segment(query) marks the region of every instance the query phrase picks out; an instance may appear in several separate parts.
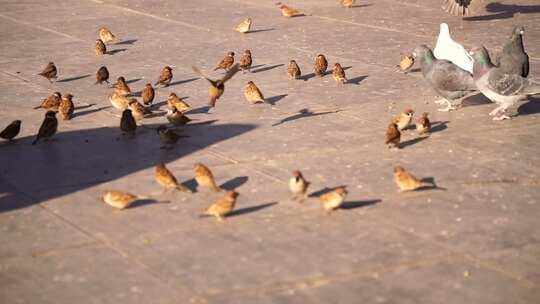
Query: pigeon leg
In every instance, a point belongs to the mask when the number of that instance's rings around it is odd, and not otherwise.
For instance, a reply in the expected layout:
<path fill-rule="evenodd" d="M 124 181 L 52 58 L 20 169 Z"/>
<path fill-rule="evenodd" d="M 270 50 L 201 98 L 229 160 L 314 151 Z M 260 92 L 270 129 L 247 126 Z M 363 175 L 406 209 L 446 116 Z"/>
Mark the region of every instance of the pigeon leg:
<path fill-rule="evenodd" d="M 490 116 L 494 116 L 498 115 L 501 111 L 504 112 L 505 110 L 504 106 L 500 105 L 502 106 L 499 106 L 489 113 Z"/>
<path fill-rule="evenodd" d="M 510 119 L 511 118 L 507 115 L 503 114 L 503 115 L 493 117 L 493 120 L 496 121 L 501 121 L 506 119 Z"/>
<path fill-rule="evenodd" d="M 456 109 L 456 107 L 452 105 L 452 104 L 449 100 L 445 100 L 447 104 L 447 107 L 442 109 L 439 109 L 439 111 L 444 112 L 448 112 Z"/>
<path fill-rule="evenodd" d="M 446 99 L 442 98 L 444 99 L 435 100 L 434 102 L 437 104 L 441 105 L 447 102 Z"/>

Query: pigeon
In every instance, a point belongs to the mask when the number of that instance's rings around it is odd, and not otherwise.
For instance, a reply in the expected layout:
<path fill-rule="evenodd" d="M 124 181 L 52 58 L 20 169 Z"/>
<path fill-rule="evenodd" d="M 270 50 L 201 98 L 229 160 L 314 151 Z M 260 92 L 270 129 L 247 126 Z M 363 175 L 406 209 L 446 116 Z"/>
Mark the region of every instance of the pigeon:
<path fill-rule="evenodd" d="M 505 44 L 501 53 L 497 59 L 495 64 L 500 68 L 502 72 L 510 74 L 514 74 L 519 75 L 523 77 L 527 77 L 529 73 L 529 59 L 528 55 L 524 50 L 523 41 L 522 36 L 524 32 L 524 28 L 521 26 L 516 26 L 513 31 L 509 41 Z"/>
<path fill-rule="evenodd" d="M 473 67 L 473 61 L 471 57 L 466 50 L 462 45 L 456 42 L 451 38 L 448 25 L 445 23 L 441 23 L 440 28 L 440 32 L 434 50 L 434 54 L 437 59 L 442 59 L 450 61 L 470 73 L 472 73 Z"/>
<path fill-rule="evenodd" d="M 504 72 L 502 68 L 494 66 L 490 59 L 488 52 L 484 46 L 472 48 L 471 53 L 474 60 L 474 78 L 477 88 L 489 99 L 499 105 L 488 115 L 494 116 L 493 120 L 500 120 L 509 119 L 510 117 L 504 114 L 508 108 L 516 103 L 516 102 L 529 96 L 540 94 L 540 82 L 536 82 L 515 74 L 509 74 Z"/>
<path fill-rule="evenodd" d="M 446 102 L 447 107 L 443 109 L 439 109 L 439 111 L 449 111 L 455 109 L 451 101 L 459 99 L 476 90 L 474 80 L 472 75 L 451 62 L 446 60 L 439 60 L 435 58 L 431 50 L 426 45 L 422 45 L 415 48 L 415 49 L 412 55 L 420 61 L 422 73 L 424 78 L 437 93 L 444 98 L 435 102 L 438 103 L 442 103 Z"/>

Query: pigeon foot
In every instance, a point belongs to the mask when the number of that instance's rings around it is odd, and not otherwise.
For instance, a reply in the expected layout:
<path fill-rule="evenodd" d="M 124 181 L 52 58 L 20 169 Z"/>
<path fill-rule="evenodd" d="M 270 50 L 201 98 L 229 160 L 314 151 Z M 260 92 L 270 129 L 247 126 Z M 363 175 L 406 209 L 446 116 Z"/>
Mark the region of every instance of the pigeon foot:
<path fill-rule="evenodd" d="M 506 115 L 503 115 L 505 114 L 499 116 L 493 117 L 493 121 L 504 121 L 502 120 L 510 119 L 510 116 Z"/>

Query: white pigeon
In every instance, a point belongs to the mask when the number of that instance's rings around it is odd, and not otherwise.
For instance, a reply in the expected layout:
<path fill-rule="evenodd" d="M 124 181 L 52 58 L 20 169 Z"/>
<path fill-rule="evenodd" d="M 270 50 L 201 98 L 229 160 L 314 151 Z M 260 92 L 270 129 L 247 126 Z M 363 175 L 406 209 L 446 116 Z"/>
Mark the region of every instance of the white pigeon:
<path fill-rule="evenodd" d="M 450 61 L 468 72 L 473 73 L 473 59 L 468 53 L 462 45 L 456 42 L 451 38 L 448 25 L 445 23 L 441 23 L 440 28 L 440 32 L 434 50 L 434 54 L 437 59 L 442 59 Z"/>

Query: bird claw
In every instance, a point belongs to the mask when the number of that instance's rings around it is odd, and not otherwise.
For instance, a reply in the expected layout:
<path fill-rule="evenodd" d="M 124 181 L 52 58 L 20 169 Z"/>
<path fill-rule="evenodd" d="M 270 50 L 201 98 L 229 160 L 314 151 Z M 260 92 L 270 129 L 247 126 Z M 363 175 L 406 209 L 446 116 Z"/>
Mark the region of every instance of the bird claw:
<path fill-rule="evenodd" d="M 510 116 L 506 115 L 503 115 L 499 116 L 493 117 L 493 121 L 501 121 L 506 119 L 510 119 Z"/>
<path fill-rule="evenodd" d="M 451 111 L 456 110 L 456 107 L 454 106 L 450 106 L 442 109 L 438 109 L 438 111 L 443 112 L 447 112 Z"/>
<path fill-rule="evenodd" d="M 438 99 L 440 100 L 436 100 L 433 102 L 440 105 L 446 103 L 446 100 L 444 99 Z"/>

